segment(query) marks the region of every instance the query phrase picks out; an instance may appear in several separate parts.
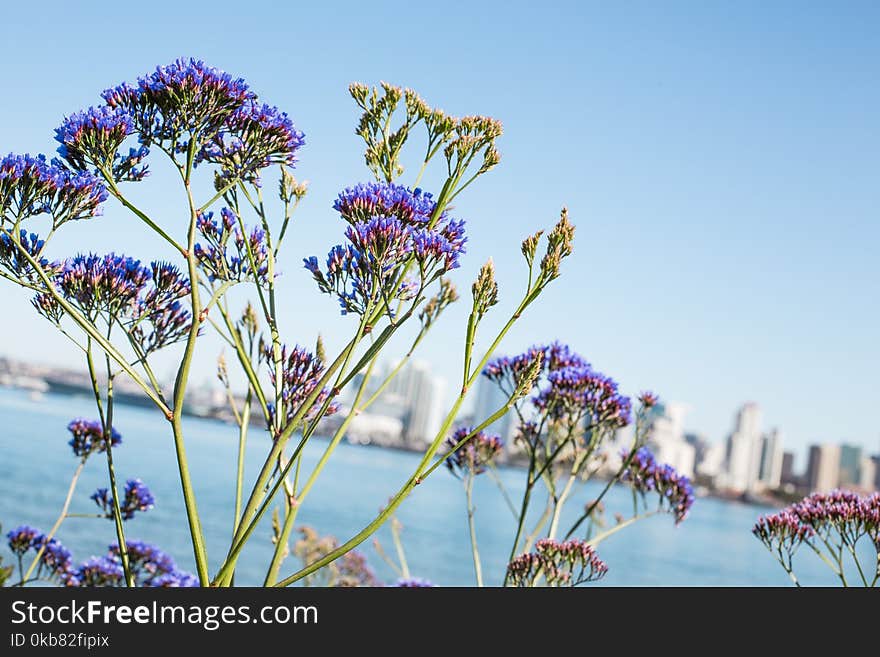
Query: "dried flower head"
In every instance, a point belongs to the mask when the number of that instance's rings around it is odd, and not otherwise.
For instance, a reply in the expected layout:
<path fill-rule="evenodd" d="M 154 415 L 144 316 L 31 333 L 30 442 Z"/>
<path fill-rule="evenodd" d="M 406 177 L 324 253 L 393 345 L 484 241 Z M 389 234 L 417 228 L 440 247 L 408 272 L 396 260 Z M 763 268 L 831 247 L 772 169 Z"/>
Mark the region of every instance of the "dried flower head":
<path fill-rule="evenodd" d="M 573 586 L 601 579 L 607 573 L 607 566 L 596 554 L 592 547 L 586 542 L 578 540 L 571 540 L 563 542 L 545 538 L 538 541 L 533 552 L 520 554 L 509 563 L 507 572 L 510 585 L 518 587 L 535 587 L 544 582 L 550 587 Z"/>
<path fill-rule="evenodd" d="M 503 450 L 503 442 L 499 436 L 481 431 L 474 433 L 474 427 L 461 427 L 446 439 L 446 446 L 452 454 L 444 461 L 447 468 L 458 477 L 483 474 L 488 466 Z M 467 439 L 470 434 L 474 435 Z"/>
<path fill-rule="evenodd" d="M 647 448 L 643 447 L 636 452 L 627 468 L 620 479 L 628 484 L 643 497 L 649 492 L 658 494 L 660 507 L 673 515 L 677 524 L 685 520 L 694 502 L 694 493 L 690 480 L 670 466 L 658 464 L 652 453 Z M 624 452 L 622 456 L 627 459 L 628 453 Z"/>
<path fill-rule="evenodd" d="M 75 456 L 85 458 L 94 453 L 104 452 L 107 446 L 104 428 L 100 421 L 79 418 L 72 420 L 67 427 L 72 436 L 69 442 Z M 121 444 L 122 440 L 120 435 L 114 427 L 110 434 L 110 447 L 115 447 Z"/>

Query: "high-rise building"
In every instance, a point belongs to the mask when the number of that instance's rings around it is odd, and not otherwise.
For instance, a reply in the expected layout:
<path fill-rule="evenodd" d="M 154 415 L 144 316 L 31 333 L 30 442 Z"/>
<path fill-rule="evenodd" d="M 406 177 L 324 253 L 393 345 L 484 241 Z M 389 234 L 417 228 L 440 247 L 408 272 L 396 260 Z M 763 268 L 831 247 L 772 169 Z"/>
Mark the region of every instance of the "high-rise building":
<path fill-rule="evenodd" d="M 800 477 L 797 476 L 794 471 L 794 464 L 795 456 L 793 452 L 784 452 L 783 454 L 780 480 L 783 485 L 792 485 L 796 486 L 800 484 Z"/>
<path fill-rule="evenodd" d="M 871 458 L 874 463 L 875 475 L 874 483 L 875 490 L 880 490 L 880 455 L 876 455 Z"/>
<path fill-rule="evenodd" d="M 759 470 L 759 482 L 763 485 L 769 488 L 774 489 L 779 487 L 781 483 L 783 454 L 782 445 L 782 433 L 775 428 L 762 437 L 762 446 Z"/>
<path fill-rule="evenodd" d="M 409 361 L 400 371 L 383 392 L 372 412 L 400 418 L 403 424 L 403 438 L 408 443 L 416 445 L 432 441 L 440 427 L 443 401 L 444 381 L 432 375 L 429 364 L 421 361 Z M 376 380 L 381 381 L 385 377 L 381 377 Z"/>
<path fill-rule="evenodd" d="M 658 462 L 670 465 L 678 472 L 690 478 L 694 475 L 696 456 L 696 447 L 684 439 L 684 420 L 687 410 L 686 405 L 673 403 L 660 403 L 651 409 L 652 415 L 648 435 L 648 442 Z"/>
<path fill-rule="evenodd" d="M 863 491 L 869 491 L 877 489 L 875 481 L 877 476 L 875 461 L 871 457 L 863 456 L 861 460 L 858 487 Z"/>
<path fill-rule="evenodd" d="M 759 480 L 761 460 L 762 443 L 761 424 L 762 414 L 759 405 L 753 401 L 743 405 L 737 413 L 734 430 L 728 439 L 725 483 L 728 488 L 737 491 L 748 491 L 754 489 Z"/>
<path fill-rule="evenodd" d="M 481 376 L 477 384 L 476 396 L 474 408 L 474 425 L 479 424 L 490 417 L 508 402 L 509 396 L 502 391 L 498 385 Z M 485 431 L 499 435 L 504 442 L 506 449 L 512 447 L 513 434 L 515 427 L 516 413 L 511 410 L 505 415 L 488 426 Z"/>
<path fill-rule="evenodd" d="M 860 478 L 860 470 L 862 455 L 862 447 L 844 444 L 840 448 L 839 480 L 838 485 L 843 486 L 853 486 L 858 485 Z"/>
<path fill-rule="evenodd" d="M 827 492 L 838 487 L 840 462 L 840 446 L 835 444 L 824 444 L 810 446 L 809 459 L 806 480 L 807 485 L 811 492 Z"/>

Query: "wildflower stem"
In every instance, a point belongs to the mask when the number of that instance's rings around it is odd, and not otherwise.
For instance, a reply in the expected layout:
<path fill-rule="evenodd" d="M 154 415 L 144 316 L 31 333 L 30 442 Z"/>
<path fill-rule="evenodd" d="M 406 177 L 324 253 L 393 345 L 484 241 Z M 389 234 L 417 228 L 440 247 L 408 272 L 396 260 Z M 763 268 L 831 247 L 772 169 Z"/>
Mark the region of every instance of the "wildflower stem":
<path fill-rule="evenodd" d="M 635 515 L 617 524 L 613 527 L 593 537 L 587 541 L 588 546 L 595 547 L 603 541 L 616 533 L 640 520 L 648 518 L 659 513 L 661 511 L 654 510 Z"/>
<path fill-rule="evenodd" d="M 238 420 L 239 424 L 239 438 L 236 481 L 233 532 L 233 537 L 239 528 L 244 474 L 245 452 L 253 395 L 252 388 L 249 387 L 241 413 Z"/>
<path fill-rule="evenodd" d="M 364 394 L 377 359 L 372 359 L 357 392 L 350 411 L 348 415 L 334 434 L 301 490 L 297 494 L 296 504 L 290 511 L 286 517 L 279 540 L 276 544 L 272 560 L 264 582 L 264 586 L 273 586 L 277 580 L 283 558 L 284 548 L 288 543 L 299 509 L 333 452 L 341 441 L 348 427 L 360 410 L 359 406 L 360 400 Z"/>
<path fill-rule="evenodd" d="M 517 528 L 511 550 L 507 561 L 510 563 L 518 553 L 518 548 L 525 524 L 527 510 L 529 505 L 533 487 L 536 482 L 535 474 L 536 464 L 536 450 L 532 449 L 530 455 L 529 466 L 526 480 L 526 484 L 517 523 Z M 505 575 L 503 586 L 507 585 L 509 578 L 509 569 Z"/>
<path fill-rule="evenodd" d="M 488 464 L 488 473 L 490 477 L 499 489 L 506 504 L 515 519 L 517 518 L 517 513 L 512 500 L 507 490 L 502 481 L 495 465 L 491 460 Z"/>
<path fill-rule="evenodd" d="M 391 528 L 392 538 L 398 558 L 400 566 L 401 576 L 408 579 L 411 575 L 402 542 L 401 535 L 401 524 L 396 518 L 392 518 Z"/>
<path fill-rule="evenodd" d="M 196 234 L 197 214 L 187 174 L 185 184 L 190 210 L 190 219 L 188 231 L 186 256 L 190 287 L 192 321 L 176 376 L 173 392 L 173 409 L 171 421 L 179 473 L 191 538 L 197 573 L 202 587 L 209 584 L 206 549 L 194 491 L 188 466 L 183 434 L 182 417 L 187 382 L 200 326 L 201 304 L 198 282 L 197 264 L 194 252 Z M 194 138 L 190 142 L 190 154 L 192 153 Z"/>
<path fill-rule="evenodd" d="M 460 396 L 448 415 L 447 420 L 426 452 L 414 473 L 398 492 L 391 499 L 385 509 L 358 534 L 320 559 L 281 581 L 274 586 L 286 587 L 311 574 L 352 550 L 369 537 L 388 520 L 413 489 L 431 474 L 472 437 L 510 411 L 511 400 L 462 439 L 454 448 L 438 459 L 426 470 L 422 470 L 436 453 L 448 431 L 457 414 L 465 396 Z"/>
<path fill-rule="evenodd" d="M 65 499 L 59 515 L 52 527 L 46 535 L 44 544 L 39 549 L 37 553 L 26 572 L 23 571 L 22 562 L 22 555 L 18 555 L 19 561 L 19 571 L 21 575 L 20 579 L 24 582 L 28 580 L 39 562 L 47 544 L 55 535 L 66 517 L 69 517 L 67 513 L 79 478 L 86 462 L 86 457 L 82 457 L 71 479 Z"/>
<path fill-rule="evenodd" d="M 863 571 L 860 561 L 856 552 L 853 544 L 847 542 L 846 546 L 855 564 L 861 580 L 865 587 L 869 587 L 867 579 Z"/>
<path fill-rule="evenodd" d="M 478 547 L 475 528 L 475 508 L 473 502 L 473 485 L 474 477 L 473 472 L 469 470 L 464 483 L 466 497 L 468 522 L 470 541 L 476 581 L 477 587 L 483 587 L 482 567 Z"/>
<path fill-rule="evenodd" d="M 107 461 L 109 482 L 112 500 L 112 511 L 119 549 L 120 559 L 124 574 L 127 587 L 134 587 L 135 583 L 131 570 L 120 505 L 114 464 L 113 460 L 111 439 L 113 416 L 113 388 L 112 379 L 109 375 L 110 363 L 109 356 L 105 356 L 108 370 L 106 421 L 104 429 L 105 452 Z"/>
<path fill-rule="evenodd" d="M 185 256 L 185 251 L 183 247 L 160 227 L 146 214 L 129 201 L 121 192 L 111 174 L 106 169 L 99 167 L 99 170 L 107 184 L 107 189 L 125 208 L 129 210 L 145 223 L 152 230 L 174 248 L 176 252 Z"/>

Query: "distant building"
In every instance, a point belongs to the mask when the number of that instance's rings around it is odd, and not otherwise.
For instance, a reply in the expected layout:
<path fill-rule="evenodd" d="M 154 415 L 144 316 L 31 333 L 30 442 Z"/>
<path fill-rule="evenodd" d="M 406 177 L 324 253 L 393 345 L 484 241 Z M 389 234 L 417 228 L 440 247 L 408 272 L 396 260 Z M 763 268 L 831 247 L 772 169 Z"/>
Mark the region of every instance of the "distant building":
<path fill-rule="evenodd" d="M 874 487 L 876 490 L 880 490 L 880 455 L 876 455 L 871 458 L 874 464 L 875 476 L 874 483 Z"/>
<path fill-rule="evenodd" d="M 696 469 L 696 474 L 715 481 L 723 477 L 726 457 L 726 445 L 723 443 L 712 443 L 707 446 L 698 459 Z"/>
<path fill-rule="evenodd" d="M 878 488 L 876 484 L 877 471 L 874 459 L 863 455 L 860 465 L 858 487 L 864 491 L 871 491 Z"/>
<path fill-rule="evenodd" d="M 670 403 L 658 403 L 651 411 L 651 417 L 647 441 L 658 462 L 670 465 L 678 472 L 690 478 L 694 476 L 696 457 L 696 447 L 685 440 L 683 422 L 688 408 L 682 404 Z"/>
<path fill-rule="evenodd" d="M 396 418 L 401 422 L 403 429 L 402 438 L 405 443 L 415 446 L 429 442 L 433 439 L 440 428 L 444 389 L 444 381 L 432 375 L 429 364 L 421 361 L 410 361 L 402 367 L 399 373 L 394 377 L 369 411 L 373 414 Z M 369 395 L 375 392 L 377 385 L 386 378 L 396 364 L 392 364 L 387 367 L 385 372 L 373 379 L 368 386 Z"/>
<path fill-rule="evenodd" d="M 862 447 L 844 444 L 840 448 L 839 480 L 838 485 L 843 487 L 858 485 L 860 480 L 860 471 L 862 456 Z"/>
<path fill-rule="evenodd" d="M 792 452 L 784 452 L 782 460 L 781 474 L 780 478 L 781 484 L 786 485 L 798 486 L 801 482 L 799 476 L 795 474 L 794 469 L 795 454 Z"/>
<path fill-rule="evenodd" d="M 822 445 L 814 445 L 810 447 L 806 481 L 807 487 L 813 492 L 827 492 L 837 487 L 839 482 L 840 454 L 840 446 L 835 444 L 826 444 Z"/>
<path fill-rule="evenodd" d="M 478 381 L 473 416 L 473 424 L 480 424 L 500 409 L 508 402 L 509 396 L 503 392 L 498 385 L 481 376 Z M 488 426 L 485 431 L 499 435 L 504 442 L 506 448 L 511 449 L 514 436 L 516 413 L 512 410 Z"/>
<path fill-rule="evenodd" d="M 759 469 L 759 481 L 763 486 L 773 489 L 780 487 L 781 482 L 783 452 L 782 447 L 782 435 L 779 429 L 775 428 L 762 437 L 762 447 L 760 464 Z"/>
<path fill-rule="evenodd" d="M 759 480 L 762 448 L 763 444 L 761 430 L 762 413 L 758 403 L 750 402 L 743 405 L 737 413 L 734 430 L 728 439 L 727 447 L 726 470 L 724 481 L 727 488 L 741 492 L 753 490 Z"/>

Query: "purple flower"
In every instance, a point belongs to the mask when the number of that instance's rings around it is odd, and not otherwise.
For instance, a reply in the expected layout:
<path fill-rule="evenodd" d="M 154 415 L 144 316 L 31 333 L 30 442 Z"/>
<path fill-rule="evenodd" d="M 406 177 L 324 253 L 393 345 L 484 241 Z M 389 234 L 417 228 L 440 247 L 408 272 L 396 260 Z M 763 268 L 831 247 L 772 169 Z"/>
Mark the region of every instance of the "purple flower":
<path fill-rule="evenodd" d="M 124 570 L 118 562 L 105 556 L 106 557 L 92 557 L 84 562 L 73 572 L 72 576 L 77 586 L 84 587 L 111 586 L 120 586 L 124 584 Z"/>
<path fill-rule="evenodd" d="M 476 475 L 483 473 L 490 462 L 502 452 L 503 442 L 499 436 L 480 431 L 470 438 L 449 457 L 445 462 L 449 470 L 458 477 L 468 473 Z M 455 449 L 458 444 L 474 431 L 474 427 L 460 427 L 445 441 L 449 450 Z"/>
<path fill-rule="evenodd" d="M 399 578 L 394 586 L 404 588 L 413 588 L 434 587 L 434 584 L 428 580 L 420 578 Z"/>
<path fill-rule="evenodd" d="M 172 588 L 199 587 L 200 583 L 197 577 L 184 571 L 176 570 L 172 572 L 159 575 L 151 579 L 147 585 L 153 587 Z"/>
<path fill-rule="evenodd" d="M 48 275 L 53 275 L 60 267 L 59 263 L 51 262 L 41 254 L 46 244 L 36 233 L 28 233 L 25 229 L 21 229 L 19 235 L 18 244 L 6 233 L 0 233 L 0 264 L 9 274 L 18 279 L 33 284 L 41 284 L 42 280 L 23 254 L 22 249 L 33 258 Z"/>
<path fill-rule="evenodd" d="M 151 74 L 140 77 L 135 85 L 123 84 L 103 92 L 102 96 L 109 107 L 120 110 L 131 117 L 142 144 L 146 146 L 157 143 L 170 152 L 186 150 L 191 136 L 206 142 L 222 129 L 231 115 L 256 98 L 242 79 L 236 79 L 221 70 L 208 66 L 202 61 L 180 58 L 166 66 L 157 67 Z"/>
<path fill-rule="evenodd" d="M 188 334 L 191 324 L 191 312 L 178 301 L 190 293 L 190 283 L 174 265 L 155 261 L 148 267 L 142 266 L 139 260 L 111 253 L 104 256 L 92 254 L 81 254 L 65 261 L 54 276 L 54 282 L 63 296 L 81 311 L 94 320 L 103 319 L 108 325 L 119 324 L 124 326 L 145 356 L 182 339 Z M 36 295 L 32 303 L 40 313 L 54 321 L 64 314 L 50 293 Z"/>
<path fill-rule="evenodd" d="M 394 300 L 407 300 L 444 273 L 459 266 L 459 257 L 464 251 L 465 238 L 463 222 L 449 222 L 432 229 L 407 223 L 393 215 L 377 215 L 366 220 L 353 223 L 346 230 L 347 245 L 337 245 L 328 253 L 326 274 L 320 271 L 316 257 L 304 259 L 305 268 L 310 271 L 322 292 L 337 296 L 344 314 L 351 312 L 363 315 L 370 307 L 374 308 L 381 302 L 388 308 Z M 405 275 L 411 263 L 417 271 L 417 280 L 407 279 Z"/>
<path fill-rule="evenodd" d="M 56 129 L 56 139 L 61 145 L 57 151 L 75 170 L 84 171 L 96 167 L 109 174 L 116 181 L 141 181 L 148 173 L 146 165 L 140 166 L 149 153 L 149 149 L 145 146 L 130 148 L 128 154 L 124 155 L 119 152 L 120 145 L 135 131 L 133 119 L 128 112 L 119 107 L 102 106 L 75 113 L 65 119 L 61 126 Z"/>
<path fill-rule="evenodd" d="M 231 209 L 224 207 L 221 211 L 221 217 L 219 222 L 215 219 L 213 211 L 200 215 L 197 220 L 197 229 L 204 239 L 203 243 L 196 244 L 194 252 L 202 269 L 206 271 L 210 280 L 231 281 L 255 281 L 263 285 L 267 285 L 268 269 L 268 247 L 265 232 L 256 226 L 250 232 L 246 240 L 239 226 L 238 218 Z"/>
<path fill-rule="evenodd" d="M 660 505 L 674 515 L 676 524 L 680 523 L 685 520 L 694 502 L 694 493 L 690 480 L 670 466 L 658 464 L 653 455 L 647 448 L 643 447 L 636 452 L 627 468 L 622 475 L 621 480 L 629 483 L 632 488 L 643 496 L 650 491 L 659 495 Z M 629 455 L 625 450 L 622 455 L 625 460 Z"/>
<path fill-rule="evenodd" d="M 0 221 L 6 224 L 8 211 L 15 213 L 17 220 L 45 214 L 51 215 L 53 229 L 68 221 L 89 218 L 100 214 L 100 205 L 107 199 L 107 191 L 98 178 L 88 171 L 71 171 L 56 160 L 49 164 L 43 155 L 35 156 L 10 154 L 0 160 Z"/>
<path fill-rule="evenodd" d="M 275 107 L 250 101 L 229 115 L 224 126 L 204 147 L 198 157 L 198 162 L 205 161 L 219 165 L 221 184 L 226 184 L 237 179 L 249 181 L 259 184 L 259 170 L 274 164 L 293 166 L 296 161 L 295 153 L 304 143 L 304 134 L 297 130 L 288 115 Z"/>
<path fill-rule="evenodd" d="M 120 512 L 123 520 L 131 520 L 137 512 L 145 512 L 153 508 L 155 500 L 147 486 L 139 479 L 127 480 L 120 504 Z M 113 502 L 112 495 L 107 488 L 99 488 L 90 497 L 103 511 L 107 518 L 113 519 Z"/>
<path fill-rule="evenodd" d="M 27 525 L 22 525 L 7 533 L 8 544 L 11 551 L 17 555 L 22 555 L 32 548 L 38 538 L 42 537 L 42 532 L 35 528 Z"/>
<path fill-rule="evenodd" d="M 139 583 L 148 586 L 158 577 L 176 572 L 177 568 L 172 557 L 154 545 L 138 540 L 126 540 L 126 545 L 130 568 Z M 120 560 L 120 553 L 118 544 L 114 544 L 108 547 L 109 556 L 115 560 Z"/>
<path fill-rule="evenodd" d="M 333 206 L 343 219 L 352 224 L 365 223 L 378 216 L 395 217 L 406 225 L 422 227 L 429 223 L 436 210 L 436 203 L 431 195 L 418 188 L 412 190 L 394 183 L 373 183 L 359 184 L 340 193 Z"/>
<path fill-rule="evenodd" d="M 511 585 L 519 587 L 530 587 L 538 585 L 543 581 L 549 586 L 557 587 L 564 586 L 575 586 L 602 578 L 608 571 L 607 565 L 598 557 L 593 549 L 587 542 L 575 539 L 563 542 L 545 538 L 536 542 L 534 552 L 524 553 L 516 557 L 508 564 L 507 577 Z"/>
<path fill-rule="evenodd" d="M 651 408 L 658 403 L 658 396 L 654 393 L 650 391 L 644 391 L 639 395 L 639 400 L 643 406 L 647 409 Z"/>
<path fill-rule="evenodd" d="M 65 585 L 72 585 L 76 583 L 73 579 L 72 553 L 55 538 L 48 538 L 41 534 L 34 538 L 31 547 L 36 551 L 42 550 L 40 557 L 40 569 L 45 571 Z"/>
<path fill-rule="evenodd" d="M 95 452 L 102 452 L 106 450 L 106 444 L 104 430 L 100 421 L 78 418 L 71 421 L 67 427 L 72 436 L 69 442 L 75 456 L 85 458 Z M 115 447 L 121 444 L 121 435 L 113 428 L 110 437 L 110 447 Z"/>
<path fill-rule="evenodd" d="M 56 283 L 65 297 L 76 304 L 88 315 L 104 313 L 114 317 L 135 308 L 137 298 L 145 288 L 151 277 L 151 272 L 138 261 L 132 258 L 111 253 L 104 256 L 93 254 L 80 254 L 66 261 L 56 278 Z"/>
<path fill-rule="evenodd" d="M 550 372 L 547 377 L 549 386 L 537 394 L 533 401 L 536 408 L 555 419 L 566 417 L 575 418 L 576 422 L 586 417 L 589 427 L 607 426 L 614 427 L 623 427 L 631 422 L 631 404 L 629 398 L 619 393 L 617 384 L 614 380 L 595 371 L 588 367 L 567 367 Z"/>
<path fill-rule="evenodd" d="M 324 374 L 325 368 L 323 362 L 306 349 L 297 345 L 290 349 L 285 344 L 281 347 L 282 383 L 282 417 L 288 422 L 299 412 L 302 405 L 314 392 Z M 275 385 L 274 355 L 272 345 L 264 345 L 260 358 L 266 363 L 271 383 Z M 330 395 L 330 390 L 322 389 L 304 416 L 312 419 Z M 335 403 L 330 403 L 325 412 L 325 416 L 334 413 L 339 409 Z M 273 404 L 269 410 L 273 418 L 276 410 Z"/>

